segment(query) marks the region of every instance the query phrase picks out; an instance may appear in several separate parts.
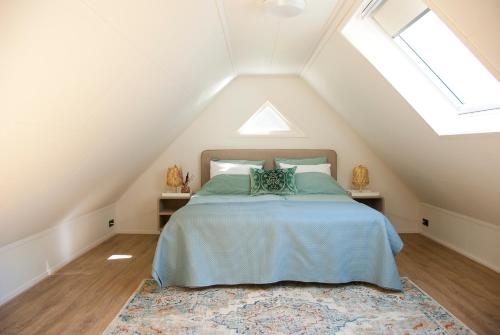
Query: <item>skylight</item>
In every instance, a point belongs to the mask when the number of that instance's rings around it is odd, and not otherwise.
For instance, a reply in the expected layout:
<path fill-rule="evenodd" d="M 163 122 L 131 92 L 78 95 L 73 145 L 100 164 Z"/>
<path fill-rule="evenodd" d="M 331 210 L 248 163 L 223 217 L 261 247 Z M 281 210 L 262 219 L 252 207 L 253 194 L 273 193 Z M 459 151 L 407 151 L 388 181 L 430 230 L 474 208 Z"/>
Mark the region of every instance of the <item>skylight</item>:
<path fill-rule="evenodd" d="M 239 128 L 238 133 L 242 135 L 254 135 L 258 136 L 267 135 L 298 135 L 300 132 L 267 100 L 258 110 L 255 114 L 254 114 Z"/>
<path fill-rule="evenodd" d="M 500 84 L 496 79 L 448 27 L 437 16 L 434 12 L 427 10 L 424 14 L 394 38 L 397 43 L 413 60 L 417 62 L 430 78 L 456 106 L 459 113 L 476 112 L 500 108 Z"/>
<path fill-rule="evenodd" d="M 360 8 L 343 27 L 342 33 L 351 44 L 359 50 L 438 135 L 450 135 L 500 132 L 500 83 L 452 30 L 421 0 L 371 0 L 376 5 Z"/>

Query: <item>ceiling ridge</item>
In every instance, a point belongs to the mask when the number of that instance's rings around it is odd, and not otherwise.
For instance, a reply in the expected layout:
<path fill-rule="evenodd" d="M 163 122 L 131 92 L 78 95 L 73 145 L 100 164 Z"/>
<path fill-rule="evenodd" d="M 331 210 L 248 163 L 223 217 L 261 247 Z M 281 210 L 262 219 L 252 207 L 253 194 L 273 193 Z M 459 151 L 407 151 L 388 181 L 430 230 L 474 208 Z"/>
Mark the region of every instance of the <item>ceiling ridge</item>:
<path fill-rule="evenodd" d="M 232 69 L 235 76 L 239 75 L 234 62 L 233 49 L 230 40 L 229 34 L 229 30 L 224 6 L 224 0 L 214 0 L 223 33 L 225 43 Z"/>
<path fill-rule="evenodd" d="M 282 21 L 280 20 L 279 20 L 277 25 L 275 38 L 274 39 L 273 48 L 270 61 L 269 68 L 269 72 L 272 73 L 272 67 L 274 63 L 275 56 L 278 43 L 278 39 L 280 35 L 281 29 L 281 25 Z"/>
<path fill-rule="evenodd" d="M 323 30 L 315 48 L 314 47 L 309 57 L 305 62 L 298 74 L 302 77 L 304 74 L 314 63 L 323 50 L 326 45 L 335 32 L 339 29 L 340 26 L 344 24 L 346 18 L 352 14 L 359 4 L 361 0 L 339 0 L 339 3 L 335 7 L 327 22 L 325 24 Z"/>

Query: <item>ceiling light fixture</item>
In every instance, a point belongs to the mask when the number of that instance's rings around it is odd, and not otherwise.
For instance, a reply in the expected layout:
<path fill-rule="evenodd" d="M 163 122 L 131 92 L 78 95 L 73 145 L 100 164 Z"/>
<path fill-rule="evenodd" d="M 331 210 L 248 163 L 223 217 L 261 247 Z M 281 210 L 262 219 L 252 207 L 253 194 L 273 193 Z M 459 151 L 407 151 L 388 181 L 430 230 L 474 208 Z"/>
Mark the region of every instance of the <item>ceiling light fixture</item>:
<path fill-rule="evenodd" d="M 264 7 L 268 13 L 281 18 L 288 18 L 296 16 L 300 14 L 304 11 L 306 4 L 305 0 L 264 0 Z"/>

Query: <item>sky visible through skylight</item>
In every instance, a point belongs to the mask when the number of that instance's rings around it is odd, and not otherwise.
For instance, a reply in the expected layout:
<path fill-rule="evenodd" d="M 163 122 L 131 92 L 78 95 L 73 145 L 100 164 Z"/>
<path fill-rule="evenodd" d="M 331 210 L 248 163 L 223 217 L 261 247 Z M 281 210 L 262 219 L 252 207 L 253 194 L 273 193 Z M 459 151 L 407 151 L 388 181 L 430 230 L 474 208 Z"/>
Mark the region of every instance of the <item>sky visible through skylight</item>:
<path fill-rule="evenodd" d="M 451 97 L 457 105 L 469 107 L 470 111 L 476 111 L 496 108 L 500 108 L 500 84 L 496 79 L 448 27 L 431 11 L 429 11 L 401 33 L 400 37 L 429 68 L 440 82 L 448 89 Z"/>
<path fill-rule="evenodd" d="M 428 8 L 425 12 L 394 38 L 372 16 L 353 15 L 343 28 L 342 33 L 355 48 L 360 51 L 439 136 L 500 132 L 500 84 L 453 31 Z"/>

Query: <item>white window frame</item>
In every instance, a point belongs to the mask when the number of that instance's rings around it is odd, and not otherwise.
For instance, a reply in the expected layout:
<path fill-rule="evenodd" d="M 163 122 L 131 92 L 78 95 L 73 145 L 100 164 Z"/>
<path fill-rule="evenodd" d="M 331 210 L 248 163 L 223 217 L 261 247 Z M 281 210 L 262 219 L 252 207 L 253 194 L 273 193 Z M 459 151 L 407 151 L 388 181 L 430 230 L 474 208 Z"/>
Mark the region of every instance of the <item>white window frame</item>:
<path fill-rule="evenodd" d="M 379 72 L 439 136 L 488 133 L 500 133 L 500 114 L 498 110 L 475 113 L 469 113 L 459 114 L 453 104 L 443 93 L 419 67 L 370 16 L 362 17 L 359 9 L 342 27 L 342 34 Z"/>
<path fill-rule="evenodd" d="M 305 137 L 304 133 L 288 119 L 268 100 L 264 104 L 257 109 L 250 117 L 246 119 L 236 132 L 238 136 L 247 137 Z M 269 108 L 275 113 L 286 123 L 290 130 L 272 131 L 260 133 L 242 133 L 241 130 L 243 127 L 257 115 L 267 108 Z"/>
<path fill-rule="evenodd" d="M 446 96 L 456 109 L 458 114 L 478 113 L 488 111 L 500 111 L 500 103 L 490 104 L 464 104 L 460 99 L 453 91 L 425 61 L 412 47 L 401 35 L 409 27 L 419 20 L 431 10 L 428 9 L 420 15 L 397 34 L 393 39 L 397 46 L 402 49 L 409 58 L 419 66 L 419 67 L 432 82 L 436 86 L 439 88 L 442 93 Z"/>

